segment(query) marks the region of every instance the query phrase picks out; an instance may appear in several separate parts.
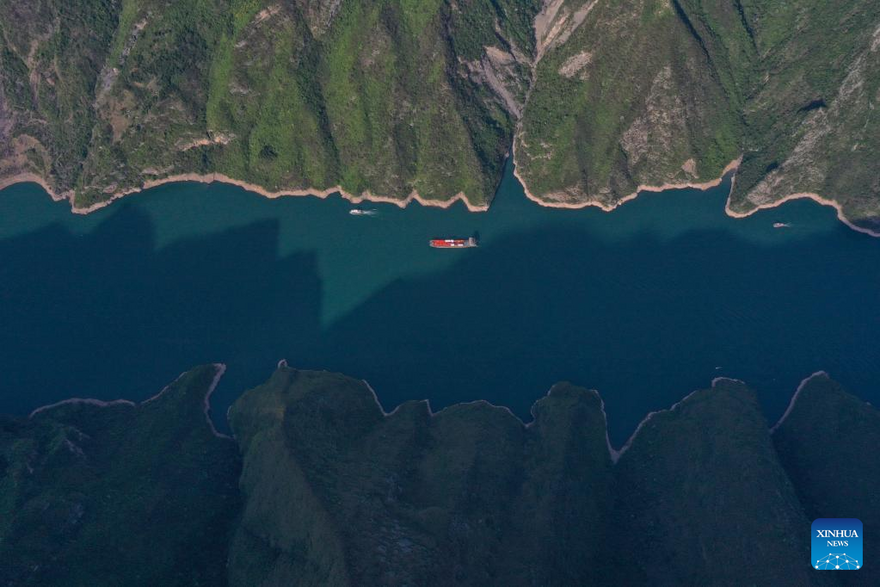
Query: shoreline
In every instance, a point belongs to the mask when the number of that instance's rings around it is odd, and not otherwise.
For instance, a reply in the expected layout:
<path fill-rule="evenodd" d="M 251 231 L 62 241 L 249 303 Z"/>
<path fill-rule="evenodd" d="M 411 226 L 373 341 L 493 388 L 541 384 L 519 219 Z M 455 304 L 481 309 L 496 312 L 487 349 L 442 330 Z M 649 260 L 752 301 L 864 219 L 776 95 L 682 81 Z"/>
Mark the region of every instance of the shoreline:
<path fill-rule="evenodd" d="M 842 207 L 838 202 L 827 199 L 818 194 L 810 192 L 800 192 L 798 193 L 790 194 L 777 201 L 758 205 L 746 212 L 738 212 L 731 209 L 729 195 L 725 205 L 725 212 L 728 216 L 739 219 L 748 217 L 759 211 L 775 208 L 793 200 L 808 199 L 820 205 L 832 207 L 836 210 L 837 219 L 842 223 L 852 230 L 876 238 L 880 238 L 880 231 L 876 231 L 868 228 L 857 226 L 844 215 Z"/>
<path fill-rule="evenodd" d="M 681 399 L 668 408 L 653 411 L 648 413 L 639 423 L 633 432 L 620 449 L 613 450 L 611 457 L 613 465 L 616 465 L 621 457 L 631 448 L 632 444 L 644 426 L 650 422 L 656 416 L 662 413 L 675 411 L 679 405 L 702 389 L 698 389 L 689 393 Z"/>
<path fill-rule="evenodd" d="M 211 418 L 211 414 L 210 399 L 221 379 L 225 373 L 227 368 L 226 364 L 222 363 L 214 363 L 215 371 L 214 377 L 203 399 L 203 412 L 207 423 L 212 433 L 216 437 L 231 440 L 233 440 L 232 436 L 218 432 Z"/>
<path fill-rule="evenodd" d="M 677 410 L 679 406 L 695 394 L 704 389 L 696 389 L 685 396 L 667 408 L 653 411 L 648 413 L 637 426 L 634 431 L 621 448 L 616 450 L 612 449 L 609 440 L 609 449 L 611 452 L 612 463 L 616 465 L 621 456 L 630 449 L 633 442 L 643 427 L 653 419 L 657 415 L 668 412 L 673 412 Z M 744 385 L 747 385 L 741 380 L 724 376 L 712 378 L 710 390 L 715 388 L 719 382 L 729 381 Z M 607 416 L 606 418 L 606 432 L 607 430 Z M 603 415 L 604 413 L 604 401 L 603 403 Z"/>
<path fill-rule="evenodd" d="M 447 209 L 459 201 L 471 212 L 487 212 L 491 204 L 472 205 L 462 191 L 447 200 L 427 200 L 414 190 L 404 200 L 373 194 L 367 190 L 358 196 L 347 192 L 337 185 L 322 190 L 306 188 L 272 191 L 256 184 L 233 178 L 221 173 L 201 174 L 191 173 L 177 174 L 158 179 L 145 181 L 141 186 L 115 192 L 106 200 L 86 207 L 76 207 L 73 201 L 73 192 L 56 193 L 41 176 L 30 172 L 24 172 L 0 180 L 0 190 L 21 183 L 37 183 L 55 201 L 68 200 L 73 214 L 85 215 L 103 208 L 124 197 L 168 184 L 191 182 L 208 185 L 215 182 L 235 186 L 270 199 L 282 197 L 315 197 L 323 199 L 336 194 L 356 205 L 366 202 L 394 204 L 400 208 L 405 208 L 414 201 L 424 207 Z M 808 199 L 820 205 L 834 208 L 839 221 L 854 231 L 880 239 L 880 231 L 856 225 L 845 216 L 842 206 L 837 202 L 812 192 L 800 192 L 787 195 L 776 201 L 756 205 L 746 212 L 732 210 L 730 198 L 735 184 L 735 174 L 741 164 L 742 156 L 728 163 L 717 178 L 703 182 L 668 182 L 658 185 L 639 184 L 636 190 L 610 205 L 593 200 L 575 203 L 547 202 L 531 192 L 515 164 L 515 141 L 511 153 L 514 160 L 513 174 L 522 187 L 526 198 L 542 207 L 560 209 L 581 209 L 593 207 L 609 213 L 644 193 L 658 193 L 669 190 L 688 189 L 708 190 L 721 184 L 729 172 L 734 174 L 724 208 L 724 213 L 733 218 L 745 218 L 763 210 L 775 208 L 793 200 Z"/>
<path fill-rule="evenodd" d="M 772 435 L 784 422 L 793 410 L 797 400 L 800 394 L 807 384 L 813 379 L 819 377 L 829 377 L 827 372 L 820 370 L 803 379 L 798 386 L 786 409 L 778 421 L 774 425 L 770 427 L 769 432 Z"/>
<path fill-rule="evenodd" d="M 536 399 L 530 409 L 531 420 L 527 422 L 517 415 L 507 406 L 495 404 L 485 399 L 479 399 L 452 404 L 434 412 L 428 399 L 412 400 L 398 404 L 390 412 L 384 409 L 374 388 L 364 378 L 360 380 L 372 397 L 383 418 L 393 417 L 405 403 L 418 403 L 424 405 L 429 418 L 434 418 L 450 408 L 467 405 L 482 404 L 493 410 L 505 412 L 522 426 L 525 430 L 532 428 L 536 421 L 534 408 L 541 398 Z M 610 440 L 609 423 L 604 400 L 597 390 L 584 388 L 587 392 L 592 394 L 599 400 L 600 408 L 605 425 L 605 441 L 612 467 L 616 466 L 621 457 L 629 450 L 642 429 L 657 415 L 677 411 L 682 404 L 698 392 L 706 390 L 701 388 L 692 391 L 668 407 L 647 413 L 624 443 L 619 449 L 615 449 Z M 178 380 L 189 371 L 185 371 L 162 389 L 159 393 L 140 402 L 135 402 L 125 399 L 118 399 L 107 401 L 90 398 L 70 398 L 39 407 L 29 413 L 29 419 L 40 413 L 66 404 L 82 404 L 93 405 L 101 408 L 124 405 L 136 408 L 148 403 L 160 397 Z M 224 363 L 212 363 L 215 373 L 212 381 L 203 398 L 203 414 L 213 436 L 234 441 L 234 436 L 218 432 L 211 419 L 210 398 L 228 368 Z M 767 432 L 771 435 L 781 426 L 792 411 L 801 392 L 812 379 L 818 377 L 828 377 L 827 371 L 820 370 L 803 379 L 796 389 L 785 411 L 779 419 Z M 712 379 L 708 390 L 714 389 L 719 383 L 727 381 L 747 385 L 744 381 L 730 377 L 720 376 Z M 280 359 L 275 369 L 295 369 L 290 367 L 285 359 Z M 542 398 L 551 396 L 558 383 L 551 386 Z M 332 371 L 321 370 L 326 373 L 336 373 Z"/>
<path fill-rule="evenodd" d="M 74 397 L 38 407 L 31 411 L 26 418 L 30 419 L 41 413 L 64 405 L 79 404 L 91 405 L 102 408 L 124 405 L 135 408 L 143 406 L 161 397 L 182 377 L 191 371 L 191 370 L 182 373 L 164 387 L 156 394 L 139 402 L 126 399 L 102 400 L 91 398 L 84 398 Z M 212 433 L 215 437 L 232 440 L 231 436 L 223 434 L 217 431 L 210 416 L 211 411 L 210 404 L 210 398 L 226 371 L 227 367 L 224 363 L 212 363 L 215 370 L 214 377 L 203 398 L 203 414 Z"/>
<path fill-rule="evenodd" d="M 551 396 L 554 390 L 560 383 L 554 383 L 545 394 L 534 401 L 529 412 L 532 419 L 527 422 L 517 415 L 507 406 L 495 404 L 488 400 L 481 399 L 459 402 L 446 406 L 435 412 L 432 408 L 429 399 L 413 400 L 407 401 L 425 404 L 428 416 L 433 419 L 447 410 L 457 406 L 474 405 L 478 404 L 485 405 L 491 409 L 505 412 L 526 430 L 532 429 L 536 421 L 535 407 L 540 400 Z M 616 464 L 620 456 L 625 449 L 615 450 L 610 440 L 608 421 L 604 400 L 596 389 L 584 388 L 586 392 L 595 396 L 598 400 L 605 427 L 605 441 L 612 467 Z M 359 379 L 365 385 L 384 418 L 392 417 L 407 402 L 403 402 L 394 407 L 390 412 L 386 411 L 379 400 L 378 395 L 366 379 Z M 278 362 L 278 367 L 290 368 L 286 360 L 282 359 Z M 639 428 L 648 419 L 657 412 L 652 412 L 639 424 Z M 638 427 L 627 442 L 628 444 L 638 431 Z M 697 392 L 693 391 L 688 397 Z"/>
<path fill-rule="evenodd" d="M 657 410 L 647 413 L 624 443 L 619 449 L 615 449 L 610 439 L 609 422 L 603 397 L 596 389 L 583 388 L 599 400 L 601 413 L 605 424 L 605 441 L 612 467 L 616 466 L 622 455 L 627 452 L 643 427 L 659 414 L 676 411 L 686 400 L 704 389 L 695 389 L 667 408 Z M 431 408 L 429 399 L 415 400 L 409 400 L 425 404 L 429 417 L 433 418 L 450 408 L 458 406 L 476 404 L 483 404 L 493 409 L 506 412 L 526 430 L 532 428 L 536 421 L 534 410 L 535 406 L 541 399 L 551 396 L 558 383 L 551 386 L 545 395 L 535 400 L 530 409 L 531 420 L 527 422 L 513 412 L 509 407 L 495 404 L 487 400 L 481 399 L 455 403 L 445 407 L 436 412 Z M 385 410 L 379 400 L 378 395 L 366 379 L 360 379 L 372 395 L 373 399 L 385 419 L 391 417 L 400 409 L 404 402 L 397 405 L 389 412 Z M 720 382 L 729 381 L 744 385 L 748 385 L 740 379 L 722 376 L 712 379 L 710 389 L 714 389 Z M 798 390 L 811 378 L 819 374 L 825 374 L 824 371 L 812 375 L 803 381 Z M 279 367 L 291 368 L 283 358 L 279 363 Z M 797 395 L 792 400 L 792 405 Z"/>
<path fill-rule="evenodd" d="M 523 178 L 515 167 L 513 174 L 522 186 L 525 194 L 528 199 L 543 207 L 561 209 L 582 209 L 590 207 L 594 207 L 606 212 L 611 212 L 626 203 L 635 199 L 642 193 L 657 193 L 669 190 L 688 189 L 696 189 L 704 191 L 720 185 L 728 173 L 736 171 L 741 163 L 742 156 L 728 163 L 717 178 L 703 182 L 693 182 L 665 183 L 658 185 L 639 184 L 635 191 L 623 197 L 615 203 L 609 205 L 595 200 L 591 200 L 575 203 L 553 202 L 546 202 L 531 192 Z M 733 185 L 731 183 L 731 193 Z"/>
<path fill-rule="evenodd" d="M 620 206 L 636 198 L 643 193 L 659 193 L 667 190 L 688 189 L 706 190 L 719 186 L 729 172 L 734 173 L 730 191 L 725 202 L 724 213 L 731 217 L 739 219 L 748 217 L 760 211 L 775 208 L 793 200 L 804 199 L 809 199 L 822 206 L 829 206 L 835 209 L 839 221 L 854 231 L 874 237 L 880 238 L 880 232 L 856 225 L 844 215 L 842 206 L 836 201 L 825 198 L 818 194 L 811 192 L 800 192 L 787 195 L 777 201 L 761 204 L 756 204 L 753 209 L 745 212 L 734 211 L 731 207 L 731 197 L 735 181 L 735 173 L 741 164 L 742 155 L 729 163 L 722 171 L 718 178 L 704 182 L 665 183 L 660 185 L 651 185 L 639 184 L 635 192 L 628 194 L 612 205 L 605 204 L 594 200 L 580 203 L 551 203 L 543 201 L 529 190 L 526 183 L 515 167 L 513 174 L 522 186 L 525 194 L 528 199 L 543 207 L 562 209 L 581 209 L 589 207 L 595 207 L 605 212 L 612 212 Z"/>
<path fill-rule="evenodd" d="M 400 208 L 406 208 L 409 204 L 416 202 L 425 207 L 448 208 L 460 200 L 470 212 L 488 212 L 489 205 L 473 205 L 462 191 L 447 200 L 431 200 L 423 198 L 415 189 L 404 200 L 376 194 L 366 191 L 359 195 L 349 193 L 337 185 L 322 190 L 307 188 L 272 191 L 256 184 L 236 179 L 220 173 L 203 174 L 191 173 L 177 174 L 158 179 L 147 180 L 140 186 L 115 192 L 106 200 L 84 207 L 78 207 L 74 204 L 72 193 L 57 194 L 43 178 L 35 174 L 27 172 L 15 175 L 0 181 L 0 190 L 18 183 L 37 183 L 47 192 L 54 201 L 68 200 L 73 214 L 85 215 L 103 208 L 122 198 L 168 184 L 190 182 L 206 184 L 221 183 L 236 186 L 270 199 L 282 197 L 305 197 L 309 196 L 325 199 L 334 194 L 338 194 L 343 198 L 356 205 L 365 202 L 394 204 Z"/>
<path fill-rule="evenodd" d="M 40 175 L 28 172 L 23 172 L 0 180 L 0 190 L 2 190 L 20 183 L 37 183 L 50 197 L 54 201 L 71 200 L 67 196 L 56 193 Z"/>
<path fill-rule="evenodd" d="M 612 467 L 616 465 L 621 455 L 621 450 L 615 449 L 610 440 L 609 426 L 607 413 L 605 407 L 604 399 L 595 391 L 600 400 L 600 407 L 605 427 L 605 441 Z"/>
<path fill-rule="evenodd" d="M 110 407 L 118 405 L 124 405 L 136 407 L 136 403 L 130 400 L 122 399 L 118 399 L 106 401 L 92 398 L 83 398 L 73 397 L 35 408 L 28 414 L 27 418 L 30 419 L 38 414 L 64 405 L 77 404 L 93 405 L 101 408 Z"/>

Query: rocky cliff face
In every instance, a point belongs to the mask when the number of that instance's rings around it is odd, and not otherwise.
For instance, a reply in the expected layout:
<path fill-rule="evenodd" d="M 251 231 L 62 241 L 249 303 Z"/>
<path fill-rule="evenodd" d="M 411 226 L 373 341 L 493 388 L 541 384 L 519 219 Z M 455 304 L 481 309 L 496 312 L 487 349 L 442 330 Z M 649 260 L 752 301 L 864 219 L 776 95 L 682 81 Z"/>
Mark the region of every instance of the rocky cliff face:
<path fill-rule="evenodd" d="M 719 79 L 711 73 L 713 65 L 674 3 L 650 0 L 626 3 L 558 1 L 547 2 L 536 24 L 540 50 L 533 87 L 515 146 L 520 176 L 535 197 L 554 205 L 577 206 L 592 203 L 610 210 L 640 186 L 706 181 L 718 177 L 725 166 L 738 156 L 736 110 Z"/>
<path fill-rule="evenodd" d="M 809 566 L 809 522 L 773 446 L 767 426 L 753 392 L 740 382 L 720 379 L 711 389 L 694 392 L 668 412 L 660 412 L 645 422 L 618 463 L 615 488 L 614 529 L 608 542 L 617 545 L 621 552 L 619 568 L 625 582 L 656 585 L 829 584 L 828 576 L 815 573 Z M 776 562 L 771 565 L 736 565 L 729 561 L 746 560 L 758 554 Z"/>
<path fill-rule="evenodd" d="M 216 436 L 205 421 L 205 396 L 217 381 L 218 370 L 209 364 L 184 374 L 157 397 L 138 405 L 122 400 L 105 405 L 83 399 L 41 409 L 29 418 L 0 419 L 0 581 L 9 585 L 218 585 L 576 585 L 581 584 L 698 585 L 877 583 L 878 571 L 869 564 L 855 573 L 814 572 L 809 566 L 810 520 L 816 517 L 859 517 L 869 537 L 878 531 L 876 486 L 880 472 L 870 451 L 880 432 L 877 410 L 848 394 L 823 374 L 805 380 L 783 421 L 769 430 L 753 393 L 743 382 L 717 379 L 710 389 L 696 391 L 668 410 L 651 414 L 620 452 L 608 446 L 604 410 L 597 393 L 560 383 L 532 407 L 533 421 L 526 425 L 506 410 L 481 402 L 456 405 L 433 414 L 426 402 L 408 402 L 385 415 L 366 383 L 333 373 L 295 370 L 282 365 L 265 384 L 245 393 L 229 411 L 236 442 Z M 867 540 L 867 558 L 878 550 Z"/>
<path fill-rule="evenodd" d="M 523 81 L 532 51 L 530 6 L 514 2 L 369 2 L 332 0 L 287 2 L 228 0 L 170 3 L 159 0 L 79 0 L 73 3 L 43 0 L 21 7 L 8 4 L 0 9 L 1 76 L 0 129 L 6 135 L 0 179 L 29 170 L 45 178 L 58 194 L 75 194 L 74 203 L 82 209 L 150 181 L 186 173 L 221 173 L 272 190 L 341 188 L 353 194 L 373 194 L 401 200 L 417 191 L 424 199 L 445 201 L 463 192 L 473 206 L 485 206 L 497 186 L 524 93 Z"/>
<path fill-rule="evenodd" d="M 536 20 L 538 59 L 533 86 L 516 144 L 520 175 L 536 198 L 559 205 L 597 204 L 610 209 L 642 185 L 689 184 L 711 181 L 732 161 L 743 156 L 729 205 L 732 213 L 746 213 L 798 193 L 817 193 L 839 204 L 848 218 L 862 227 L 877 228 L 880 196 L 877 165 L 867 153 L 877 148 L 877 106 L 880 75 L 880 10 L 872 4 L 841 6 L 814 1 L 785 7 L 765 1 L 707 3 L 696 0 L 650 0 L 626 3 L 574 0 L 547 0 Z"/>
<path fill-rule="evenodd" d="M 713 180 L 742 156 L 729 210 L 740 215 L 798 193 L 816 193 L 839 205 L 853 224 L 876 230 L 880 213 L 878 102 L 880 78 L 880 8 L 874 3 L 801 2 L 791 6 L 765 0 L 639 0 L 623 3 L 605 0 L 364 2 L 360 0 L 202 0 L 178 4 L 157 0 L 40 0 L 0 6 L 0 182 L 31 172 L 45 179 L 53 190 L 83 209 L 149 182 L 186 173 L 226 175 L 273 191 L 342 189 L 351 194 L 380 196 L 402 201 L 415 192 L 428 201 L 445 202 L 459 194 L 478 209 L 490 202 L 510 145 L 514 144 L 518 172 L 534 198 L 549 205 L 615 207 L 642 185 L 699 184 Z"/>

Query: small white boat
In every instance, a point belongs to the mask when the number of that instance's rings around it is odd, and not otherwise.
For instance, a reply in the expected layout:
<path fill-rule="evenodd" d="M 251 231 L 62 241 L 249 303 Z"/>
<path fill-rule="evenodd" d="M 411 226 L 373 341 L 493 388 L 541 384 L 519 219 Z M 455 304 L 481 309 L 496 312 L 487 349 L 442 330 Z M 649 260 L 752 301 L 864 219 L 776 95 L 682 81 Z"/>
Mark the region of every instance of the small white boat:
<path fill-rule="evenodd" d="M 362 216 L 372 216 L 376 215 L 377 211 L 373 209 L 366 209 L 354 208 L 349 211 L 349 215 Z"/>
<path fill-rule="evenodd" d="M 776 222 L 773 224 L 773 228 L 787 228 L 791 226 L 791 224 L 789 223 L 780 222 Z"/>

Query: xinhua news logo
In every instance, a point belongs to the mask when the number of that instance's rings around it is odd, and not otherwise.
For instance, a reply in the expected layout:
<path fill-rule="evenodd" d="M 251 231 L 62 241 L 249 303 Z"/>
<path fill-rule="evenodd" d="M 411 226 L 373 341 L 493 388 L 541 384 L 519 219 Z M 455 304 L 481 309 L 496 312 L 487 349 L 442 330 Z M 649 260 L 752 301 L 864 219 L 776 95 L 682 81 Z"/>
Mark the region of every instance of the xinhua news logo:
<path fill-rule="evenodd" d="M 863 526 L 861 520 L 850 518 L 819 518 L 812 523 L 811 553 L 811 564 L 815 570 L 831 570 L 835 571 L 858 570 L 863 566 Z"/>

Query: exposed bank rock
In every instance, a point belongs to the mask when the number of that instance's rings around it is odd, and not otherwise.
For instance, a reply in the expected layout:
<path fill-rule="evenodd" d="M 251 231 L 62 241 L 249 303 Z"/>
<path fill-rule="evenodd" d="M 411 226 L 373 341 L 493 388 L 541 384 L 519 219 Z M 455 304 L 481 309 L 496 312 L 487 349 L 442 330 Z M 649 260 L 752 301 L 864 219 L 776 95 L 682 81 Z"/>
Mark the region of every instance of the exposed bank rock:
<path fill-rule="evenodd" d="M 404 201 L 416 191 L 425 200 L 443 204 L 462 194 L 473 208 L 485 208 L 500 181 L 505 157 L 513 143 L 519 175 L 535 198 L 549 205 L 614 207 L 642 186 L 705 184 L 716 179 L 730 163 L 742 158 L 729 210 L 741 215 L 794 194 L 814 193 L 833 201 L 857 226 L 880 231 L 880 185 L 876 154 L 880 146 L 880 4 L 871 1 L 823 2 L 658 0 L 396 1 L 337 0 L 161 2 L 157 0 L 6 2 L 0 9 L 0 184 L 34 174 L 82 210 L 153 181 L 185 174 L 221 174 L 271 191 L 344 189 L 347 193 Z"/>

